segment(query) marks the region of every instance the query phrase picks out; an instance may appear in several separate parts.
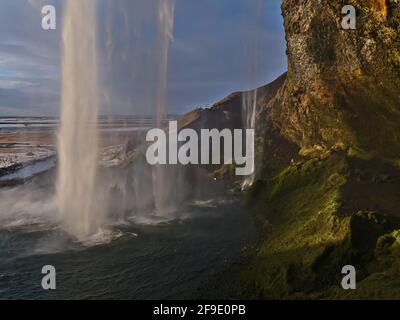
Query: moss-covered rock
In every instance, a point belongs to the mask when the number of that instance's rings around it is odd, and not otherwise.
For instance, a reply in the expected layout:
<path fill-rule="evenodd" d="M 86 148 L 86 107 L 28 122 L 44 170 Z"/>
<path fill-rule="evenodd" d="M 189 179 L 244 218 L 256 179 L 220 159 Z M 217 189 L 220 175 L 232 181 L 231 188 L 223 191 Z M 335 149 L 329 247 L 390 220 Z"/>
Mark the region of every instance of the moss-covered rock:
<path fill-rule="evenodd" d="M 345 3 L 356 6 L 357 14 L 357 30 L 343 30 L 341 26 L 343 0 L 328 1 L 284 0 L 282 7 L 285 23 L 289 71 L 285 83 L 266 108 L 270 111 L 273 126 L 285 137 L 303 148 L 308 148 L 318 144 L 328 149 L 338 143 L 386 158 L 397 159 L 400 155 L 399 139 L 400 135 L 400 95 L 400 38 L 399 34 L 400 8 L 398 1 L 369 0 L 352 0 Z"/>
<path fill-rule="evenodd" d="M 262 237 L 255 250 L 239 267 L 233 267 L 233 271 L 227 271 L 231 278 L 236 279 L 227 296 L 231 297 L 268 299 L 337 298 L 346 298 L 375 297 L 379 294 L 383 297 L 395 297 L 399 295 L 391 290 L 392 285 L 378 285 L 379 278 L 388 282 L 397 280 L 393 278 L 398 272 L 396 268 L 398 256 L 400 219 L 390 206 L 382 208 L 380 212 L 372 211 L 376 206 L 374 199 L 360 199 L 349 206 L 347 201 L 353 180 L 357 180 L 361 171 L 372 186 L 374 172 L 368 172 L 368 165 L 376 169 L 376 164 L 363 159 L 365 168 L 342 152 L 333 151 L 321 157 L 291 164 L 268 182 L 258 182 L 244 196 L 245 201 L 255 213 Z M 340 288 L 342 267 L 348 264 L 354 265 L 357 270 L 358 283 L 360 290 L 349 292 Z M 386 179 L 384 183 L 400 188 L 400 180 Z M 392 174 L 398 172 L 393 168 Z"/>

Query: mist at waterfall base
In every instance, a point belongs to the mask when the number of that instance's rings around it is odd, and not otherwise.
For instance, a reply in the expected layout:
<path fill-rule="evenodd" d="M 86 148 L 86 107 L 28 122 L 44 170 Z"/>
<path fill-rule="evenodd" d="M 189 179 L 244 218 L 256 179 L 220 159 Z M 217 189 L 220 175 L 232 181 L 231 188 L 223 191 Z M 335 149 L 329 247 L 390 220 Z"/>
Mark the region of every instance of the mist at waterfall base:
<path fill-rule="evenodd" d="M 106 168 L 98 166 L 98 132 L 96 126 L 98 111 L 97 81 L 101 78 L 95 64 L 93 30 L 84 34 L 75 32 L 81 23 L 73 25 L 69 19 L 83 23 L 89 23 L 79 18 L 93 10 L 89 0 L 82 6 L 81 1 L 70 1 L 64 21 L 64 42 L 68 42 L 64 49 L 62 109 L 58 143 L 58 166 L 33 177 L 18 185 L 1 187 L 0 192 L 0 299 L 35 299 L 39 298 L 72 299 L 131 298 L 135 299 L 194 298 L 199 285 L 238 257 L 245 246 L 254 241 L 255 229 L 252 218 L 242 209 L 236 196 L 229 193 L 223 183 L 209 179 L 205 168 L 174 166 L 151 168 L 141 154 L 129 157 L 129 140 L 126 144 L 127 162 L 122 166 Z M 160 126 L 167 113 L 166 103 L 168 50 L 172 37 L 174 0 L 153 0 L 155 10 L 148 13 L 152 18 L 145 21 L 155 26 L 155 43 L 151 45 L 157 54 L 147 56 L 155 66 L 149 77 L 148 98 L 140 105 L 153 107 L 154 126 Z M 42 267 L 49 264 L 55 266 L 57 273 L 57 291 L 44 291 L 41 286 Z M 243 99 L 244 127 L 254 127 L 254 95 Z M 123 57 L 133 47 L 118 48 L 110 38 L 107 44 L 107 58 L 110 63 Z M 104 84 L 103 93 L 111 109 L 113 101 L 118 101 L 115 89 Z M 133 80 L 143 72 L 137 58 L 142 53 L 132 50 Z M 143 21 L 136 21 L 131 25 L 125 21 L 125 32 L 144 29 Z M 78 40 L 86 39 L 87 45 L 81 50 L 76 50 Z M 89 18 L 90 25 L 96 23 Z"/>
<path fill-rule="evenodd" d="M 254 241 L 255 229 L 251 216 L 242 209 L 236 196 L 227 193 L 221 183 L 208 178 L 206 172 L 188 169 L 189 177 L 181 169 L 180 181 L 174 180 L 176 187 L 165 193 L 175 205 L 174 210 L 160 216 L 155 209 L 152 184 L 154 180 L 151 169 L 143 158 L 139 158 L 131 166 L 101 167 L 97 180 L 101 186 L 107 186 L 105 216 L 102 227 L 104 231 L 80 239 L 69 233 L 59 221 L 55 181 L 58 171 L 57 167 L 37 175 L 22 183 L 0 189 L 0 299 L 36 299 L 40 298 L 61 299 L 152 299 L 196 297 L 197 288 L 213 274 L 221 270 L 240 255 L 242 249 Z M 55 266 L 57 271 L 57 291 L 44 291 L 41 286 L 42 267 L 48 264 Z M 186 184 L 185 179 L 193 180 L 196 184 Z M 185 184 L 185 188 L 178 188 L 179 183 Z"/>
<path fill-rule="evenodd" d="M 220 271 L 239 256 L 244 247 L 254 240 L 255 229 L 251 217 L 241 210 L 236 198 L 220 197 L 221 198 L 187 202 L 179 208 L 180 218 L 168 222 L 147 224 L 143 221 L 120 224 L 113 227 L 114 237 L 105 243 L 103 238 L 99 243 L 86 243 L 76 242 L 55 224 L 51 225 L 44 216 L 41 218 L 35 214 L 51 209 L 51 203 L 42 202 L 43 207 L 33 207 L 31 202 L 36 199 L 23 199 L 19 206 L 19 210 L 32 210 L 37 213 L 30 216 L 19 216 L 19 222 L 10 220 L 7 227 L 3 221 L 0 231 L 0 298 L 5 299 L 171 299 L 195 298 L 198 287 L 208 280 L 211 275 Z M 32 179 L 19 193 L 8 191 L 14 196 L 22 195 L 25 188 L 31 188 L 37 191 L 36 197 L 48 192 L 53 178 L 49 173 Z M 47 292 L 41 288 L 42 267 L 48 264 L 55 266 L 57 271 L 57 290 Z M 2 194 L 1 201 L 5 200 L 6 195 Z"/>

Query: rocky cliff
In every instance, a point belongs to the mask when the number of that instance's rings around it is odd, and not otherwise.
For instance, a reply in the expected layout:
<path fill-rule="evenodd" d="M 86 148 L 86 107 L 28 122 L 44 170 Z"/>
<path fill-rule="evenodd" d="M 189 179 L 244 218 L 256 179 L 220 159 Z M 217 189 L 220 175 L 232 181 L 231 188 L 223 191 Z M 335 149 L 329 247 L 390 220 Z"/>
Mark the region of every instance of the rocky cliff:
<path fill-rule="evenodd" d="M 400 159 L 400 38 L 398 30 L 400 29 L 400 3 L 396 0 L 341 1 L 284 0 L 282 6 L 287 44 L 288 72 L 269 85 L 257 89 L 259 93 L 256 132 L 256 167 L 258 178 L 265 178 L 289 163 L 291 159 L 303 155 L 313 154 L 334 148 L 342 149 L 349 153 L 371 158 L 378 157 L 396 162 Z M 242 93 L 234 93 L 208 109 L 199 109 L 183 117 L 182 124 L 213 128 L 241 128 L 241 115 Z M 342 7 L 346 4 L 353 5 L 357 11 L 356 30 L 342 30 Z"/>
<path fill-rule="evenodd" d="M 284 0 L 282 7 L 286 30 L 288 65 L 288 76 L 284 85 L 271 102 L 273 123 L 285 137 L 295 142 L 305 150 L 316 147 L 329 148 L 335 145 L 350 149 L 354 151 L 387 158 L 396 159 L 400 157 L 400 107 L 399 103 L 400 73 L 400 40 L 399 31 L 400 17 L 399 0 L 353 0 L 344 2 L 339 0 L 312 1 L 308 0 Z M 357 11 L 356 30 L 343 30 L 341 26 L 342 18 L 341 9 L 346 4 L 353 5 Z"/>
<path fill-rule="evenodd" d="M 287 40 L 288 72 L 274 86 L 274 93 L 265 100 L 259 102 L 257 116 L 257 150 L 258 182 L 244 195 L 244 202 L 255 215 L 260 227 L 260 242 L 244 253 L 242 259 L 214 278 L 199 295 L 209 298 L 309 298 L 399 298 L 400 232 L 400 172 L 399 168 L 400 150 L 400 6 L 399 0 L 283 0 L 282 8 Z M 355 266 L 357 273 L 357 290 L 344 291 L 341 286 L 342 267 L 349 264 Z M 341 26 L 343 5 L 352 4 L 357 10 L 357 29 L 344 31 Z"/>

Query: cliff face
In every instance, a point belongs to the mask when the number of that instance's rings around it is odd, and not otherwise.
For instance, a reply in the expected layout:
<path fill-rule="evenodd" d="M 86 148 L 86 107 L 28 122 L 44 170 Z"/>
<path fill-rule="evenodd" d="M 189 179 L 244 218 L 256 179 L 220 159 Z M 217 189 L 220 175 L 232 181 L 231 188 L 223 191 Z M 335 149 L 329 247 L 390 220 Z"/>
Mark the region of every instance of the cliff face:
<path fill-rule="evenodd" d="M 238 129 L 243 127 L 242 114 L 242 108 L 243 96 L 247 92 L 234 92 L 214 104 L 209 108 L 200 108 L 186 114 L 178 119 L 178 125 L 180 128 L 189 127 L 196 129 L 215 128 L 220 130 L 225 128 L 234 129 Z M 261 87 L 257 88 L 257 110 L 262 111 L 264 106 L 268 105 L 271 100 L 282 86 L 287 76 L 283 75 L 271 83 Z"/>
<path fill-rule="evenodd" d="M 288 74 L 286 82 L 279 92 L 270 102 L 271 116 L 274 125 L 284 136 L 304 149 L 312 148 L 316 146 L 327 148 L 334 146 L 350 147 L 354 150 L 392 159 L 400 158 L 400 107 L 399 103 L 400 75 L 400 37 L 398 31 L 400 27 L 400 2 L 396 0 L 358 0 L 346 1 L 346 4 L 354 5 L 357 11 L 357 30 L 343 30 L 341 26 L 343 1 L 335 0 L 312 1 L 308 0 L 283 0 L 282 11 L 284 16 L 287 44 L 288 66 Z"/>
<path fill-rule="evenodd" d="M 264 239 L 244 267 L 237 272 L 235 294 L 243 297 L 280 298 L 312 297 L 317 298 L 388 298 L 399 297 L 394 287 L 398 283 L 395 269 L 399 262 L 399 231 L 400 226 L 397 191 L 400 181 L 398 162 L 400 158 L 400 35 L 400 0 L 354 0 L 345 2 L 337 0 L 284 0 L 282 6 L 287 39 L 288 73 L 283 85 L 259 113 L 259 123 L 267 122 L 282 137 L 298 146 L 304 159 L 283 167 L 280 172 L 257 183 L 246 195 L 247 202 L 255 210 Z M 348 263 L 357 269 L 358 291 L 346 292 L 340 288 L 341 268 Z M 342 6 L 349 3 L 357 9 L 357 28 L 353 30 L 342 30 Z M 268 140 L 271 136 L 267 129 L 263 139 Z M 269 156 L 268 149 L 263 149 L 265 159 Z"/>
<path fill-rule="evenodd" d="M 268 85 L 257 88 L 257 97 L 255 139 L 256 172 L 257 178 L 265 177 L 289 164 L 292 159 L 297 157 L 299 152 L 299 148 L 294 142 L 290 141 L 279 132 L 274 126 L 272 122 L 271 115 L 270 103 L 273 98 L 282 87 L 286 80 L 286 74 L 282 75 Z M 181 128 L 189 127 L 196 130 L 205 129 L 216 129 L 221 130 L 226 128 L 231 129 L 239 129 L 243 128 L 243 115 L 242 107 L 243 97 L 246 92 L 235 92 L 222 99 L 209 108 L 198 109 L 186 114 L 178 119 L 178 126 Z M 214 177 L 224 179 L 228 178 L 229 182 L 241 182 L 241 177 L 234 176 L 229 168 L 221 168 L 221 166 L 209 166 L 211 171 L 216 170 Z"/>
<path fill-rule="evenodd" d="M 400 40 L 400 0 L 283 0 L 282 9 L 285 23 L 288 61 L 288 74 L 276 87 L 274 96 L 260 104 L 257 116 L 257 164 L 260 169 L 255 185 L 244 195 L 244 201 L 255 214 L 260 228 L 260 243 L 244 253 L 241 261 L 215 277 L 203 295 L 207 298 L 225 297 L 234 298 L 345 298 L 388 299 L 399 298 L 400 230 L 399 190 L 400 186 Z M 354 5 L 357 10 L 357 30 L 342 30 L 342 7 L 346 4 Z M 357 290 L 343 290 L 341 268 L 347 264 L 355 266 L 357 273 Z M 271 166 L 275 154 L 280 160 Z"/>
<path fill-rule="evenodd" d="M 258 179 L 265 179 L 289 164 L 292 159 L 298 159 L 299 153 L 304 156 L 328 150 L 332 148 L 345 150 L 348 154 L 371 158 L 376 157 L 397 162 L 400 158 L 400 35 L 400 0 L 351 0 L 344 2 L 340 0 L 284 0 L 282 4 L 287 44 L 288 72 L 270 84 L 258 89 L 259 94 L 256 120 L 256 173 Z M 180 127 L 189 126 L 195 128 L 240 128 L 242 124 L 242 93 L 233 93 L 210 108 L 195 110 L 180 119 Z M 342 30 L 342 9 L 345 4 L 353 5 L 357 12 L 356 30 Z"/>

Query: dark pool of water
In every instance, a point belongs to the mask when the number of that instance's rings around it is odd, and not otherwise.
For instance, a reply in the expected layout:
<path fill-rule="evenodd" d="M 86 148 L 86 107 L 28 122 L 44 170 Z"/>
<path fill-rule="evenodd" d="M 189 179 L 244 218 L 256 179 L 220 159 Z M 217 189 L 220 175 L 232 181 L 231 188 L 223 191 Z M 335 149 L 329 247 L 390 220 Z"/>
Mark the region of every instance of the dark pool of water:
<path fill-rule="evenodd" d="M 115 232 L 119 232 L 121 236 L 109 243 L 88 247 L 73 242 L 58 230 L 48 230 L 38 229 L 33 226 L 0 231 L 0 299 L 180 299 L 196 297 L 196 289 L 213 274 L 221 270 L 230 262 L 239 256 L 243 247 L 254 241 L 255 230 L 252 218 L 242 209 L 237 201 L 231 200 L 213 201 L 188 205 L 181 209 L 186 213 L 186 218 L 156 225 L 139 225 L 134 223 L 116 228 Z M 41 286 L 42 275 L 41 270 L 44 265 L 53 265 L 57 272 L 57 289 L 52 291 L 44 291 Z"/>

